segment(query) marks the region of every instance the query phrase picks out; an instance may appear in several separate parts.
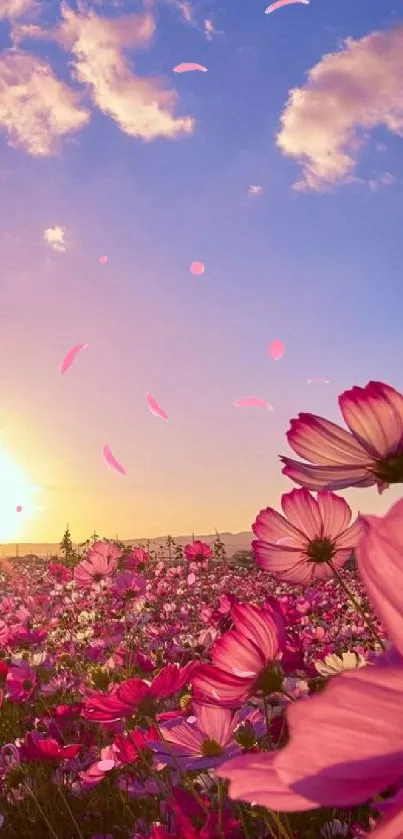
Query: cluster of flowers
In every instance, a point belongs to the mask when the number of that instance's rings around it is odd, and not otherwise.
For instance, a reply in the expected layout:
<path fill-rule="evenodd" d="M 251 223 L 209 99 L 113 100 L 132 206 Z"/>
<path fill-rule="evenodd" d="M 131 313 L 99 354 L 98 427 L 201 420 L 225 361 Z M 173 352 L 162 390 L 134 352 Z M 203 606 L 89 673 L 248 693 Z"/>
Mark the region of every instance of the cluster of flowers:
<path fill-rule="evenodd" d="M 0 823 L 3 839 L 223 839 L 330 839 L 334 836 L 397 839 L 403 836 L 403 777 L 400 714 L 403 686 L 403 499 L 383 517 L 361 516 L 351 524 L 351 508 L 332 490 L 376 485 L 380 492 L 403 479 L 403 396 L 387 385 L 374 382 L 341 395 L 339 401 L 349 432 L 320 417 L 304 414 L 293 420 L 287 437 L 294 451 L 313 465 L 285 459 L 284 473 L 302 486 L 282 496 L 282 515 L 270 508 L 261 511 L 253 526 L 256 569 L 211 565 L 212 551 L 199 541 L 185 547 L 186 563 L 176 566 L 153 562 L 142 548 L 126 550 L 108 541 L 95 541 L 73 570 L 60 562 L 4 565 L 1 572 L 0 671 Z M 361 579 L 344 565 L 354 551 Z"/>

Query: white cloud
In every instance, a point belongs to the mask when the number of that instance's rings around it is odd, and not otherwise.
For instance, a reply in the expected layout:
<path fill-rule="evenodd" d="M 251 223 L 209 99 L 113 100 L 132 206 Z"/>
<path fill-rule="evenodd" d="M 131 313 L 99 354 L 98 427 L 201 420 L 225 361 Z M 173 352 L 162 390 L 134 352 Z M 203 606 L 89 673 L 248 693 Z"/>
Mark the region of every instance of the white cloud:
<path fill-rule="evenodd" d="M 90 119 L 90 113 L 80 106 L 78 94 L 64 83 L 56 78 L 50 66 L 43 60 L 32 55 L 10 50 L 0 57 L 0 127 L 6 132 L 10 146 L 23 148 L 32 156 L 44 156 L 53 154 L 58 150 L 61 138 L 84 127 Z"/>
<path fill-rule="evenodd" d="M 65 252 L 67 248 L 66 239 L 66 228 L 59 226 L 56 226 L 45 229 L 43 236 L 45 242 L 51 247 L 55 250 L 59 252 Z"/>
<path fill-rule="evenodd" d="M 0 20 L 5 19 L 15 19 L 28 12 L 35 9 L 37 6 L 37 0 L 0 0 Z"/>
<path fill-rule="evenodd" d="M 293 186 L 297 189 L 321 190 L 339 182 L 352 179 L 360 150 L 369 132 L 377 126 L 384 126 L 392 133 L 403 137 L 403 25 L 392 30 L 373 33 L 359 40 L 347 39 L 341 51 L 325 55 L 316 66 L 309 71 L 306 85 L 290 91 L 289 99 L 281 118 L 281 127 L 277 137 L 277 145 L 285 155 L 292 157 L 302 165 L 302 178 Z"/>
<path fill-rule="evenodd" d="M 216 29 L 214 24 L 212 20 L 208 18 L 203 20 L 204 33 L 207 40 L 212 41 L 215 36 L 224 34 L 224 32 Z"/>
<path fill-rule="evenodd" d="M 377 191 L 382 187 L 386 188 L 397 182 L 396 179 L 392 174 L 388 172 L 384 172 L 375 178 L 368 181 L 368 185 L 371 191 Z"/>
<path fill-rule="evenodd" d="M 45 32 L 38 27 L 15 27 L 14 38 L 17 42 L 24 37 L 49 38 L 56 41 L 71 52 L 73 73 L 76 80 L 87 88 L 94 104 L 105 114 L 111 117 L 126 134 L 150 141 L 160 136 L 171 138 L 192 133 L 195 123 L 191 117 L 176 117 L 174 113 L 178 97 L 174 90 L 165 89 L 158 79 L 138 77 L 122 52 L 129 47 L 141 48 L 149 45 L 155 30 L 155 21 L 150 13 L 124 15 L 117 19 L 103 18 L 80 3 L 77 14 L 63 2 L 61 6 L 62 23 L 51 32 Z"/>
<path fill-rule="evenodd" d="M 258 185 L 253 185 L 253 184 L 249 186 L 248 193 L 250 195 L 259 195 L 261 194 L 263 190 L 262 186 Z"/>

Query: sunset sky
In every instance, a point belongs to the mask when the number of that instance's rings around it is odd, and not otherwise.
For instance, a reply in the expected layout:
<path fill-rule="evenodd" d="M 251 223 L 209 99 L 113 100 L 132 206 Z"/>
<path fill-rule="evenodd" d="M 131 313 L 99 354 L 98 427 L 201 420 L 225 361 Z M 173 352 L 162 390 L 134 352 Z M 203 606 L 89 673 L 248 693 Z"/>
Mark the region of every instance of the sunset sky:
<path fill-rule="evenodd" d="M 101 535 L 122 537 L 248 530 L 260 508 L 279 504 L 279 495 L 293 486 L 282 474 L 277 455 L 290 453 L 285 436 L 290 418 L 306 410 L 341 422 L 336 396 L 347 388 L 375 378 L 403 390 L 403 6 L 401 0 L 312 0 L 310 5 L 292 5 L 265 16 L 265 0 L 113 2 L 61 3 L 51 0 L 0 0 L 0 250 L 1 326 L 0 541 L 60 541 L 67 520 L 75 541 L 85 540 L 95 528 Z M 397 489 L 378 497 L 375 488 L 344 493 L 356 511 L 381 513 L 400 495 Z M 69 348 L 88 342 L 64 376 L 59 368 Z M 275 410 L 233 405 L 248 395 L 269 401 Z M 102 454 L 107 444 L 128 475 L 109 470 Z M 173 68 L 181 62 L 200 62 L 209 72 L 174 73 Z M 275 338 L 285 342 L 285 356 L 273 362 L 266 349 Z M 151 413 L 145 400 L 149 391 L 168 415 L 167 422 Z M 195 277 L 189 270 L 193 260 L 205 263 L 205 274 Z M 331 384 L 306 384 L 314 377 L 325 377 Z"/>

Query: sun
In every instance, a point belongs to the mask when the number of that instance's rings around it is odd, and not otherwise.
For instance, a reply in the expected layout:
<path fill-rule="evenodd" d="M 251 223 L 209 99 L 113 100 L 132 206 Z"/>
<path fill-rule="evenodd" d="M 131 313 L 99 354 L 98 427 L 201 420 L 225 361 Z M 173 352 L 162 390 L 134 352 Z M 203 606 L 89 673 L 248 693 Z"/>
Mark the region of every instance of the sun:
<path fill-rule="evenodd" d="M 5 451 L 0 450 L 0 542 L 13 541 L 18 538 L 27 520 L 33 516 L 37 509 L 36 498 L 38 487 L 33 486 L 22 468 L 14 462 Z"/>

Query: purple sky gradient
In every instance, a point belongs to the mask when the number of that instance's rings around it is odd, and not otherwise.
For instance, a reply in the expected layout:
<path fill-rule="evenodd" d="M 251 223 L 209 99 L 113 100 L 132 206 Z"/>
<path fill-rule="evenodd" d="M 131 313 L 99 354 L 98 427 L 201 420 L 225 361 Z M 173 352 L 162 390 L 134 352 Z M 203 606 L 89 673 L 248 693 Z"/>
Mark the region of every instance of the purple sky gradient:
<path fill-rule="evenodd" d="M 307 72 L 347 36 L 358 37 L 399 25 L 398 2 L 362 0 L 317 0 L 264 16 L 264 2 L 223 3 L 197 6 L 194 26 L 186 25 L 173 6 L 159 6 L 154 45 L 133 58 L 137 73 L 163 76 L 179 95 L 177 114 L 196 118 L 192 136 L 148 142 L 124 134 L 113 120 L 94 108 L 91 124 L 65 141 L 57 155 L 39 158 L 10 146 L 5 131 L 0 137 L 1 393 L 1 447 L 38 488 L 36 513 L 16 520 L 15 537 L 22 541 L 59 540 L 68 520 L 74 539 L 83 541 L 95 528 L 104 535 L 122 537 L 248 529 L 261 507 L 279 504 L 279 494 L 294 486 L 282 476 L 277 455 L 289 453 L 285 437 L 290 417 L 307 410 L 339 422 L 338 393 L 374 378 L 403 389 L 402 356 L 403 168 L 402 139 L 380 128 L 372 131 L 358 161 L 356 182 L 334 186 L 328 193 L 292 190 L 299 164 L 283 156 L 274 141 L 290 89 L 304 85 Z M 373 490 L 345 492 L 354 509 L 369 513 L 387 510 L 400 493 L 392 489 L 381 497 Z M 33 41 L 22 48 L 50 60 L 56 74 L 69 84 L 68 57 L 54 45 Z M 67 251 L 56 253 L 43 240 L 44 229 L 56 225 L 67 229 Z M 90 344 L 64 376 L 59 373 L 62 357 L 76 343 Z M 106 443 L 128 472 L 125 478 L 107 469 L 101 452 Z M 210 72 L 174 75 L 171 67 L 184 60 L 205 63 Z M 233 403 L 248 395 L 268 400 L 275 409 L 235 408 Z M 151 415 L 144 396 L 150 391 L 170 417 L 168 423 Z M 268 343 L 277 338 L 286 344 L 285 356 L 275 363 L 267 354 Z M 208 42 L 203 33 L 203 17 L 211 18 L 222 33 Z M 387 186 L 372 189 L 368 184 L 387 171 L 395 179 Z M 0 48 L 9 49 L 9 21 L 0 22 Z M 192 277 L 188 268 L 193 260 L 206 264 L 204 276 Z M 7 514 L 8 492 L 3 486 L 1 519 Z M 307 385 L 308 378 L 326 377 L 331 384 Z M 247 196 L 250 184 L 262 185 L 262 195 Z M 113 14 L 107 3 L 96 7 L 100 15 Z M 98 264 L 102 254 L 109 256 L 107 265 Z"/>

